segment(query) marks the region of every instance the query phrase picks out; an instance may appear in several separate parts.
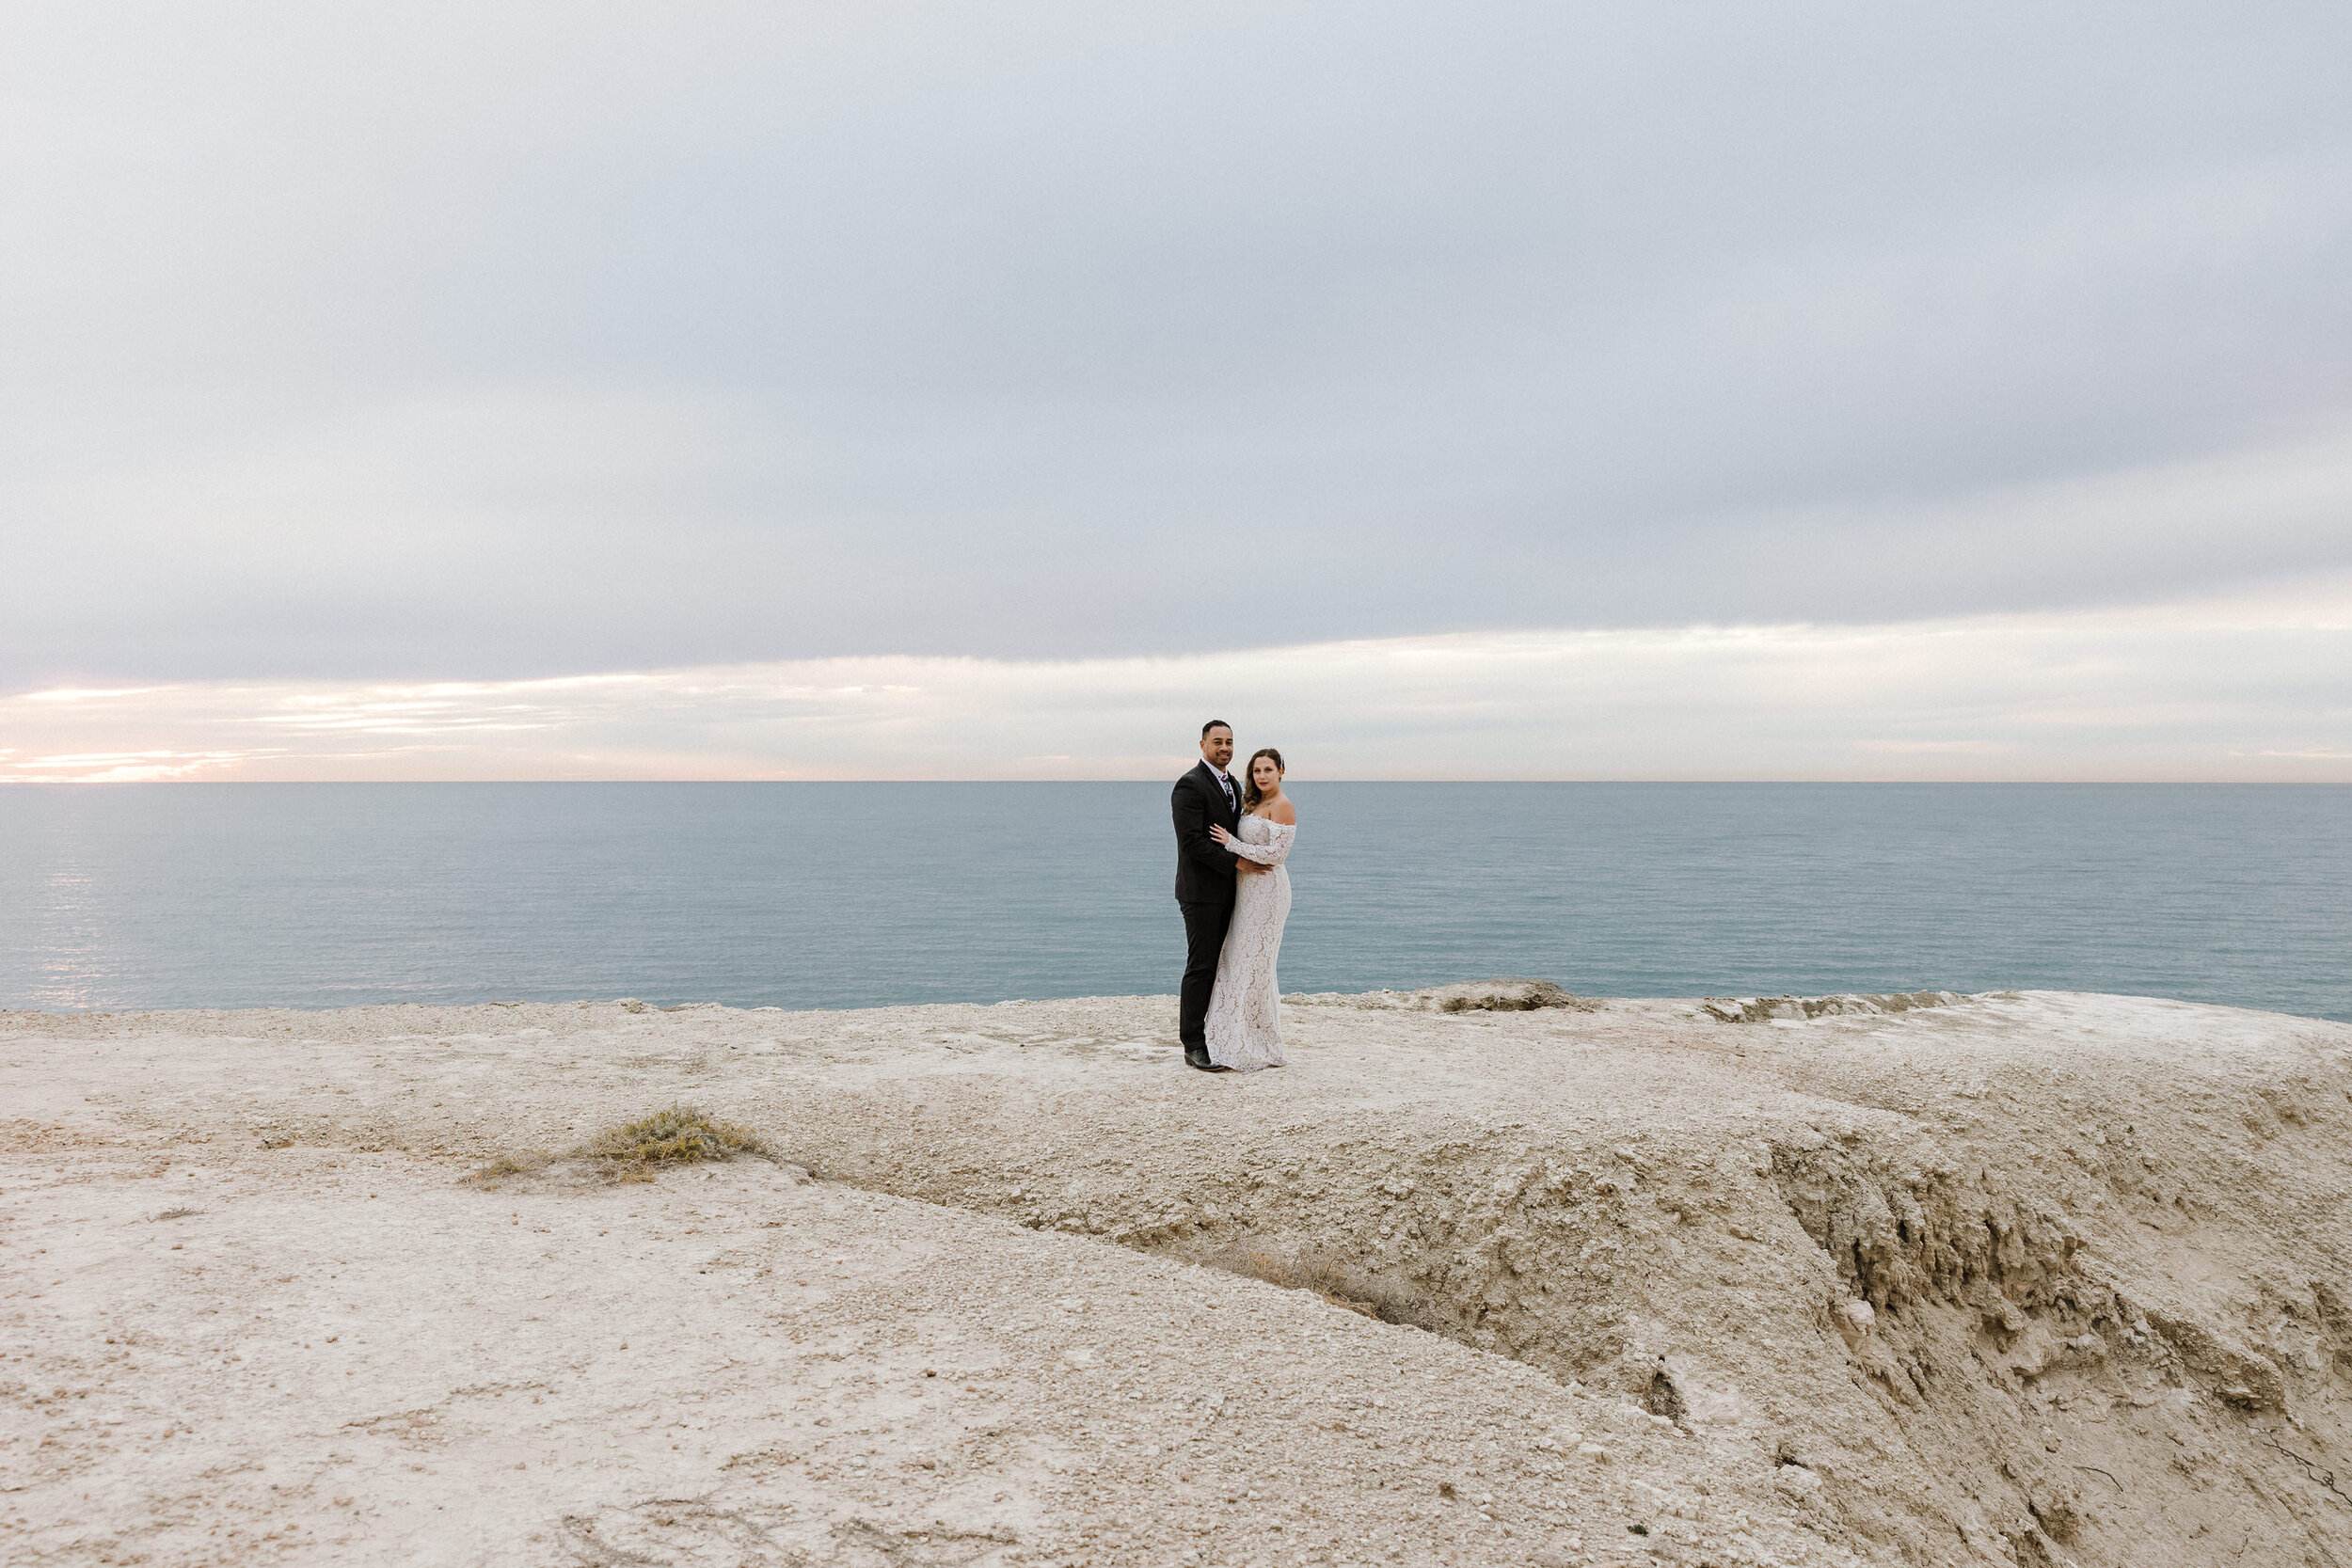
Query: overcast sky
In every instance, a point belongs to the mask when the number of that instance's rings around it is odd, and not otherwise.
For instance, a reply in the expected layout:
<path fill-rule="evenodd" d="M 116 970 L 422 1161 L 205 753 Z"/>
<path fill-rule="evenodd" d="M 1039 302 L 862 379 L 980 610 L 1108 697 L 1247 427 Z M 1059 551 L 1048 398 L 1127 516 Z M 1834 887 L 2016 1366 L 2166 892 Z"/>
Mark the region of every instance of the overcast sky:
<path fill-rule="evenodd" d="M 997 721 L 1023 723 L 1024 672 L 1057 672 L 1057 702 L 1118 708 L 1071 744 L 1033 749 L 1153 771 L 1167 752 L 1128 734 L 1124 670 L 1176 658 L 1273 711 L 1371 755 L 1391 676 L 1330 645 L 1488 649 L 1497 693 L 1517 690 L 1513 648 L 1752 626 L 1849 650 L 1955 647 L 1937 627 L 2033 626 L 2046 650 L 2129 624 L 2148 702 L 2169 701 L 2209 603 L 2283 606 L 2247 671 L 2281 671 L 2131 765 L 2089 744 L 2013 768 L 2201 776 L 2206 753 L 2352 753 L 2352 9 L 2337 0 L 2217 5 L 119 5 L 14 0 L 0 16 L 0 690 L 164 689 L 84 753 L 180 752 L 154 737 L 231 689 L 286 693 L 657 673 L 681 691 L 722 667 L 788 688 L 817 660 L 990 660 Z M 1795 701 L 1732 641 L 1672 678 L 1692 712 Z M 1549 707 L 1479 746 L 1489 773 L 1573 775 Z M 991 774 L 1030 751 L 923 748 L 873 771 Z M 778 739 L 696 764 L 711 776 L 832 771 Z M 1942 698 L 1913 710 L 1857 709 L 1840 746 L 1954 711 Z M 1676 777 L 1732 774 L 1628 745 L 1624 766 Z M 12 700 L 0 756 L 51 755 Z M 610 756 L 698 756 L 646 730 Z M 501 776 L 559 776 L 572 764 L 532 752 Z"/>

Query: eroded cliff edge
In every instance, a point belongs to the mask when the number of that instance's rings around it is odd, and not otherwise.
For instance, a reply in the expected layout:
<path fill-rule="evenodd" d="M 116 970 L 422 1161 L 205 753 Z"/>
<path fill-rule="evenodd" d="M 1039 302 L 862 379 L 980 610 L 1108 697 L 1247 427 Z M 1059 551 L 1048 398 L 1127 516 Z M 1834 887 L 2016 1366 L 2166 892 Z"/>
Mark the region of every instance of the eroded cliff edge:
<path fill-rule="evenodd" d="M 1687 1005 L 1616 1002 L 1597 1012 L 1432 1016 L 1343 998 L 1295 1009 L 1311 1044 L 1295 1077 L 1142 1101 L 1057 1073 L 930 1072 L 820 1097 L 796 1133 L 815 1160 L 867 1182 L 1202 1260 L 1253 1251 L 1322 1266 L 1388 1315 L 1638 1400 L 1706 1439 L 1712 1464 L 1751 1466 L 1835 1522 L 1849 1545 L 1925 1561 L 2334 1561 L 2352 1556 L 2343 1395 L 2352 1350 L 2344 1196 L 2352 1190 L 2352 1031 L 2338 1025 L 2138 999 L 2026 994 L 1883 1014 L 1731 1024 Z"/>

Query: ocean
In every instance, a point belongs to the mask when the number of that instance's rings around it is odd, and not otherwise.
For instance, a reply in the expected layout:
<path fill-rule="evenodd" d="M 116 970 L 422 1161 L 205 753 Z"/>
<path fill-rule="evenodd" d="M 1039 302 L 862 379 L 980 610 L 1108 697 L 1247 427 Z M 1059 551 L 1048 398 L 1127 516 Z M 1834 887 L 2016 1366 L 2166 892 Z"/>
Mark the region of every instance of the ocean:
<path fill-rule="evenodd" d="M 633 997 L 654 1003 L 830 1007 L 1174 991 L 1183 952 L 1165 784 L 161 784 L 0 788 L 0 1007 L 54 1009 L 290 1006 Z M 1351 991 L 1505 975 L 1543 976 L 1587 994 L 1675 995 L 2049 988 L 2152 994 L 2352 1021 L 2352 786 L 1304 783 L 1282 979 L 1287 990 Z"/>

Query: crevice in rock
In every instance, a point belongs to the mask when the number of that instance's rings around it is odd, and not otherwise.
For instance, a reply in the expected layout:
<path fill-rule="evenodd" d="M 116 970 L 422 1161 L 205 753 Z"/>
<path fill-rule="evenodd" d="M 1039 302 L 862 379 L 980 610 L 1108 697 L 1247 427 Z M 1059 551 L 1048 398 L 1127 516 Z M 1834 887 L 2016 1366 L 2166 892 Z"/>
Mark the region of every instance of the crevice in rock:
<path fill-rule="evenodd" d="M 1652 1375 L 1645 1400 L 1645 1406 L 1650 1414 L 1666 1418 L 1679 1424 L 1687 1422 L 1689 1413 L 1687 1404 L 1667 1370 L 1661 1366 Z"/>

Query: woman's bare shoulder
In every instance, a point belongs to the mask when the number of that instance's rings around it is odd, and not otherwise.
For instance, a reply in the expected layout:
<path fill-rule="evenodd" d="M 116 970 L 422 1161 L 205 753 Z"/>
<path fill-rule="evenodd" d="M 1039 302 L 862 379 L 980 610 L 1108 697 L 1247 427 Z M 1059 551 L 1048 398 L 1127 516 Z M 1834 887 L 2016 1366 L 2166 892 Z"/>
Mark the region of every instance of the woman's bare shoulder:
<path fill-rule="evenodd" d="M 1266 816 L 1268 820 L 1283 825 L 1295 825 L 1297 818 L 1295 805 L 1286 798 L 1267 803 Z"/>

